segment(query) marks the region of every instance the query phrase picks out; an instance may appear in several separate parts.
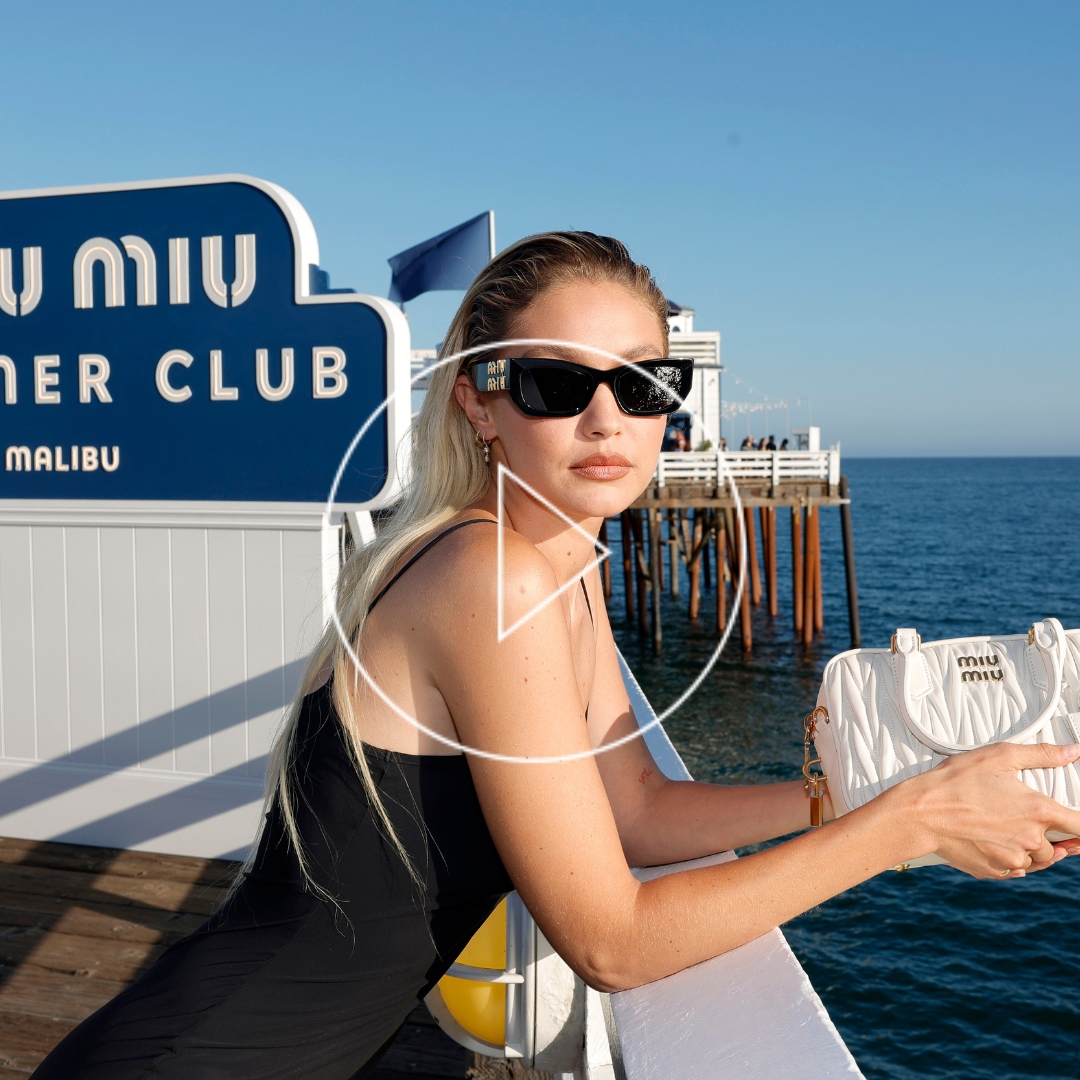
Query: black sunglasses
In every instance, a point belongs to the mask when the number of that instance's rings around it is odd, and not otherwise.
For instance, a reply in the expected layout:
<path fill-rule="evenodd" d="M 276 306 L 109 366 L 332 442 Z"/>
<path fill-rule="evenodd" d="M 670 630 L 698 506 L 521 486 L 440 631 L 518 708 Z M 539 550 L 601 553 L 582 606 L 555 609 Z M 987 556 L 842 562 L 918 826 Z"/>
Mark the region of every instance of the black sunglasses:
<path fill-rule="evenodd" d="M 554 358 L 509 358 L 492 361 L 476 361 L 468 366 L 476 389 L 484 392 L 508 390 L 516 406 L 528 415 L 543 417 L 569 417 L 584 412 L 601 382 L 609 385 L 620 409 L 632 416 L 655 416 L 675 413 L 691 390 L 694 360 L 679 358 L 654 359 L 602 370 Z"/>

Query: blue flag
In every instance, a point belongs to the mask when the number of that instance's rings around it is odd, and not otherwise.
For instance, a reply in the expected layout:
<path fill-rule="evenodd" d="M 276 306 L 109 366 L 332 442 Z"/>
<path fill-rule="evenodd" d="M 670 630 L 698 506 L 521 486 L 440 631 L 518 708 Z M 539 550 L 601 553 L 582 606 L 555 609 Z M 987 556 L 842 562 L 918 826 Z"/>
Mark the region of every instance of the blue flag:
<path fill-rule="evenodd" d="M 489 210 L 462 224 L 391 257 L 388 261 L 393 271 L 388 298 L 401 304 L 425 292 L 444 290 L 466 290 L 494 253 L 494 213 Z"/>

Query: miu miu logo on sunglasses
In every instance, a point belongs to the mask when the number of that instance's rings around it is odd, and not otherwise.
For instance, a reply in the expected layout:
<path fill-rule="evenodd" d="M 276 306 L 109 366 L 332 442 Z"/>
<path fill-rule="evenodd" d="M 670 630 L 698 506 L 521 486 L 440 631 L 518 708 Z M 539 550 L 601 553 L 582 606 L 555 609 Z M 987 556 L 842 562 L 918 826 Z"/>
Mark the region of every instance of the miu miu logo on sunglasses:
<path fill-rule="evenodd" d="M 506 359 L 487 362 L 487 380 L 486 389 L 488 392 L 506 389 L 506 378 L 505 374 L 506 366 Z"/>
<path fill-rule="evenodd" d="M 999 667 L 999 658 L 995 655 L 990 657 L 962 656 L 957 659 L 958 667 L 965 669 L 962 673 L 962 682 L 989 681 L 1003 681 L 1003 673 Z M 983 668 L 997 668 L 997 670 L 978 670 Z"/>

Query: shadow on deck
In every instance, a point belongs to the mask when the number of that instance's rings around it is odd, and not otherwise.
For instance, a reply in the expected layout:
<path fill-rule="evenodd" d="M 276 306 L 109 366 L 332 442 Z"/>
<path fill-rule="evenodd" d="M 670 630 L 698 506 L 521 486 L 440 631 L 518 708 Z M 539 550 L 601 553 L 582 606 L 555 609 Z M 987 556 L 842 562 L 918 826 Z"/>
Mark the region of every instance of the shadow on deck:
<path fill-rule="evenodd" d="M 0 838 L 0 1080 L 25 1079 L 65 1034 L 130 983 L 168 947 L 201 925 L 225 892 L 237 863 L 67 844 Z M 475 1057 L 444 1034 L 423 1006 L 417 1007 L 370 1080 L 492 1080 L 513 1075 L 503 1063 Z M 514 1075 L 540 1077 L 518 1069 Z"/>

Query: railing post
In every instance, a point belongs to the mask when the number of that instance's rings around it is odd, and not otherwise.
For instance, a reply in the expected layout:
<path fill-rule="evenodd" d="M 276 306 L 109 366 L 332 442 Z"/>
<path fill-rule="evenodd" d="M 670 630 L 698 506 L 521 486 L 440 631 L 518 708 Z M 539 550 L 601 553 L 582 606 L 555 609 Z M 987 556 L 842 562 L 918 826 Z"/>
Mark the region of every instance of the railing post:
<path fill-rule="evenodd" d="M 780 474 L 779 455 L 778 451 L 772 451 L 771 482 L 772 493 L 775 497 L 780 481 Z"/>

